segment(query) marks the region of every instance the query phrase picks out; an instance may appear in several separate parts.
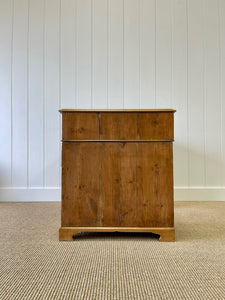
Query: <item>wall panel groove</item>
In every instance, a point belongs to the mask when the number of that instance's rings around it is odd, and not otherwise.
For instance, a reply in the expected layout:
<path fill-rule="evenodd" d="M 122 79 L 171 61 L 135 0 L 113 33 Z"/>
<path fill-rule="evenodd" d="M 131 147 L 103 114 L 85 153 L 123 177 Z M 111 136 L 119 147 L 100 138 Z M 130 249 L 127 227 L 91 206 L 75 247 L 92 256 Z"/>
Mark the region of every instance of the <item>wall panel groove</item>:
<path fill-rule="evenodd" d="M 32 188 L 41 189 L 60 186 L 61 143 L 61 117 L 58 112 L 58 108 L 161 108 L 172 107 L 178 110 L 175 116 L 174 170 L 175 186 L 180 187 L 177 195 L 183 199 L 186 190 L 192 200 L 195 192 L 199 200 L 207 189 L 219 189 L 217 194 L 210 191 L 210 195 L 220 198 L 223 192 L 218 192 L 225 187 L 225 76 L 225 0 L 38 0 L 10 0 L 0 2 L 0 99 L 1 103 L 0 118 L 0 186 L 4 188 L 21 188 L 24 192 Z"/>

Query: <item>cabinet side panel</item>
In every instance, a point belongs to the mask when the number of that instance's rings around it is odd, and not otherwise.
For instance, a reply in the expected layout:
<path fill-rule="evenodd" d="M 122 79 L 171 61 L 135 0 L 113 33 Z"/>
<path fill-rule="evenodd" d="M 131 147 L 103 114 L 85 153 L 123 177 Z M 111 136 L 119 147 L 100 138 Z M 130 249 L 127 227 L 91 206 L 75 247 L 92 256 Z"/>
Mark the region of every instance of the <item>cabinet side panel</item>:
<path fill-rule="evenodd" d="M 138 194 L 137 201 L 137 226 L 142 227 L 174 227 L 173 179 L 173 163 L 172 159 L 173 155 L 172 150 L 172 142 L 158 142 L 156 143 L 139 143 L 138 146 L 137 179 L 138 184 L 137 185 Z"/>
<path fill-rule="evenodd" d="M 100 145 L 97 143 L 80 143 L 64 142 L 62 146 L 62 207 L 61 214 L 62 226 L 66 227 L 86 226 L 98 226 L 98 212 L 99 190 L 99 174 L 100 152 Z"/>
<path fill-rule="evenodd" d="M 64 112 L 63 115 L 63 123 L 62 136 L 63 140 L 92 140 L 99 139 L 99 120 L 98 113 L 96 112 L 92 113 L 72 112 Z"/>
<path fill-rule="evenodd" d="M 112 139 L 119 140 L 136 140 L 137 138 L 137 114 L 135 113 L 118 113 L 112 112 L 114 113 L 101 113 L 101 139 L 104 140 L 114 140 Z"/>
<path fill-rule="evenodd" d="M 102 207 L 103 213 L 102 226 L 110 226 L 114 227 L 121 226 L 136 226 L 136 143 L 103 143 L 102 150 Z"/>

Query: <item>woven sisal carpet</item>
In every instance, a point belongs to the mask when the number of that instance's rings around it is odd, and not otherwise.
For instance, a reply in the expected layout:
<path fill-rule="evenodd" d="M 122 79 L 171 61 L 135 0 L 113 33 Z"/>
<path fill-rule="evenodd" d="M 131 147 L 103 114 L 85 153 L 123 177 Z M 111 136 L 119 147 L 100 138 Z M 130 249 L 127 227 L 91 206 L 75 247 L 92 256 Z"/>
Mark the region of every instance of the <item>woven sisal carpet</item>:
<path fill-rule="evenodd" d="M 225 202 L 176 202 L 175 208 L 176 243 L 160 243 L 156 236 L 150 234 L 116 233 L 92 233 L 80 234 L 75 242 L 58 242 L 58 230 L 60 223 L 60 203 L 0 203 L 0 300 L 20 299 L 153 299 L 215 299 L 220 300 L 225 299 Z"/>

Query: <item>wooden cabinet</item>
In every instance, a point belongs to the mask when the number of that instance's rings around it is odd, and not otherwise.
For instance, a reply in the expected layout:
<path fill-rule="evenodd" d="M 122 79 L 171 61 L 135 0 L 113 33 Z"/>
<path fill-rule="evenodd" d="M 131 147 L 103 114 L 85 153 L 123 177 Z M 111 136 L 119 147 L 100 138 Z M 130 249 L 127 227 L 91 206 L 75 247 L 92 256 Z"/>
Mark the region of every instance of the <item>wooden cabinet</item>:
<path fill-rule="evenodd" d="M 160 235 L 160 241 L 174 241 L 174 213 L 173 190 L 173 164 L 174 110 L 170 109 L 154 110 L 68 110 L 59 110 L 62 114 L 62 191 L 61 224 L 59 235 L 59 240 L 73 240 L 73 234 L 84 231 L 119 231 L 142 232 L 152 232 Z"/>

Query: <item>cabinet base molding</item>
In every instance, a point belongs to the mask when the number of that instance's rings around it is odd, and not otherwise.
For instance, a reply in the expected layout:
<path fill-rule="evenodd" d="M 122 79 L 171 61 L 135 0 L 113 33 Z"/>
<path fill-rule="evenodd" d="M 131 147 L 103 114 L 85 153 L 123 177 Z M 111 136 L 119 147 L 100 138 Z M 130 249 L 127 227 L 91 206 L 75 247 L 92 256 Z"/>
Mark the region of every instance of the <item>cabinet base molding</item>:
<path fill-rule="evenodd" d="M 74 235 L 78 233 L 85 232 L 148 232 L 160 235 L 159 241 L 164 242 L 171 242 L 175 241 L 175 231 L 174 227 L 61 227 L 59 230 L 59 240 L 62 241 L 73 241 L 74 239 Z"/>

